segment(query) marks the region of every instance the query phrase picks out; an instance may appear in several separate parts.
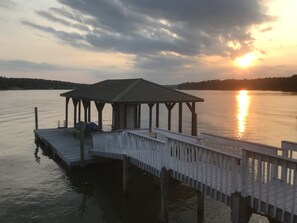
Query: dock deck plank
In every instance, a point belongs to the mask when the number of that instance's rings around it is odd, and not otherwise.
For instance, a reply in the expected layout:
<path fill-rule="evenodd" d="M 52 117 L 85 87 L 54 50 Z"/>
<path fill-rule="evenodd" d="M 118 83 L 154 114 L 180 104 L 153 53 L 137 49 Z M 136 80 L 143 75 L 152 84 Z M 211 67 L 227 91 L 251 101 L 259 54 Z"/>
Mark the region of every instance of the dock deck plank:
<path fill-rule="evenodd" d="M 72 133 L 73 129 L 60 128 L 60 129 L 55 128 L 53 129 L 40 129 L 34 130 L 36 137 L 46 144 L 63 162 L 68 168 L 72 168 L 76 166 L 80 165 L 80 139 L 73 137 Z M 87 138 L 85 140 L 85 150 L 84 148 L 85 162 L 86 164 L 95 163 L 99 161 L 98 157 L 93 156 L 88 153 L 89 150 L 92 146 L 91 139 Z"/>

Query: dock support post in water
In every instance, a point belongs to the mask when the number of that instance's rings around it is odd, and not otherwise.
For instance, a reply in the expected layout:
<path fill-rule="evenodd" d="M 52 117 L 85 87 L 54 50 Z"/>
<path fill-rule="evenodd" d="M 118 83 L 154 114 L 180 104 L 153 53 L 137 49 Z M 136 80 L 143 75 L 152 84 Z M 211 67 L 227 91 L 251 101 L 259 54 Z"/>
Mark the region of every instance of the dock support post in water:
<path fill-rule="evenodd" d="M 160 182 L 161 184 L 161 223 L 168 223 L 168 210 L 169 210 L 168 206 L 169 200 L 168 202 L 169 194 L 168 196 L 169 183 L 170 171 L 163 167 L 161 170 Z"/>
<path fill-rule="evenodd" d="M 38 109 L 36 106 L 34 110 L 35 110 L 35 129 L 38 129 Z"/>
<path fill-rule="evenodd" d="M 197 191 L 197 223 L 203 223 L 204 219 L 204 196 L 203 192 L 197 190 L 196 193 Z"/>
<path fill-rule="evenodd" d="M 128 193 L 129 187 L 129 157 L 126 156 L 128 155 L 124 155 L 123 158 L 123 191 L 126 195 Z"/>
<path fill-rule="evenodd" d="M 86 127 L 84 124 L 80 123 L 80 153 L 81 163 L 81 167 L 83 168 L 85 167 L 84 152 L 84 131 Z"/>
<path fill-rule="evenodd" d="M 240 193 L 236 192 L 236 193 L 231 194 L 231 219 L 232 223 L 248 223 L 252 213 L 251 209 L 248 206 L 248 198 L 243 198 Z"/>

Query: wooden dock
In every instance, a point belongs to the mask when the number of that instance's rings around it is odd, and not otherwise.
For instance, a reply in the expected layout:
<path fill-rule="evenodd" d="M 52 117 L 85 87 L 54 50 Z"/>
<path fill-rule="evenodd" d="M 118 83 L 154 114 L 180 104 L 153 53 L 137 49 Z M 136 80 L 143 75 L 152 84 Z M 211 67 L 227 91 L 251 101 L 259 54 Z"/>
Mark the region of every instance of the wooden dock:
<path fill-rule="evenodd" d="M 84 156 L 86 164 L 95 163 L 105 158 L 123 160 L 123 186 L 124 192 L 128 190 L 129 163 L 134 165 L 160 178 L 161 186 L 162 214 L 162 222 L 167 222 L 168 216 L 168 199 L 166 190 L 169 178 L 173 178 L 196 190 L 203 198 L 203 194 L 208 195 L 232 208 L 232 223 L 247 222 L 251 211 L 263 214 L 280 222 L 297 223 L 297 166 L 297 161 L 292 155 L 297 152 L 297 143 L 284 141 L 280 148 L 203 133 L 199 134 L 201 138 L 194 137 L 155 128 L 153 133 L 146 129 L 139 129 L 130 131 L 126 130 L 98 133 L 93 134 L 85 140 Z M 80 165 L 80 139 L 74 137 L 71 129 L 63 128 L 61 129 L 45 129 L 35 130 L 35 136 L 45 144 L 53 153 L 57 155 L 69 169 Z"/>
<path fill-rule="evenodd" d="M 57 156 L 61 159 L 62 163 L 69 169 L 77 167 L 81 165 L 80 150 L 80 139 L 73 136 L 73 129 L 67 128 L 55 128 L 51 129 L 38 129 L 34 130 L 35 135 L 37 139 L 41 141 L 46 147 L 52 151 L 54 157 Z M 92 148 L 91 138 L 86 138 L 84 143 L 85 147 L 84 152 L 84 158 L 85 164 L 90 164 L 102 161 L 103 160 L 99 158 L 91 155 L 87 152 Z"/>

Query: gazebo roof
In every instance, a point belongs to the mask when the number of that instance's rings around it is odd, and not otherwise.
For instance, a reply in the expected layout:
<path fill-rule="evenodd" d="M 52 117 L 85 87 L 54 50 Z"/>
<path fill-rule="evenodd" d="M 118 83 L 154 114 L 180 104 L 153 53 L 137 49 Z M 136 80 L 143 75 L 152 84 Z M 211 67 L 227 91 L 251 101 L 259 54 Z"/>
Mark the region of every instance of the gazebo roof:
<path fill-rule="evenodd" d="M 95 101 L 107 103 L 167 103 L 190 102 L 203 102 L 204 99 L 197 97 L 172 89 L 171 89 L 143 79 L 116 79 L 112 80 L 107 80 L 90 85 L 86 86 L 67 92 L 61 94 L 61 96 L 91 101 Z"/>

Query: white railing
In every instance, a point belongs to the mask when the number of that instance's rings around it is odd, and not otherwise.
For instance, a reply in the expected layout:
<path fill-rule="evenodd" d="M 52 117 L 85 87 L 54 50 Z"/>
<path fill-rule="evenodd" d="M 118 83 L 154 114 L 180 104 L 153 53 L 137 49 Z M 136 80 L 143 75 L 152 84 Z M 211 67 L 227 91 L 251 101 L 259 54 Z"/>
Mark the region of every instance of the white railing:
<path fill-rule="evenodd" d="M 281 156 L 277 154 L 277 148 L 253 143 L 202 133 L 202 144 L 199 144 L 196 137 L 183 137 L 179 134 L 157 129 L 154 133 L 150 133 L 147 129 L 140 131 L 116 131 L 105 133 L 97 133 L 92 135 L 93 141 L 93 152 L 108 157 L 122 158 L 122 154 L 131 158 L 137 166 L 154 174 L 159 176 L 161 168 L 164 167 L 168 170 L 172 170 L 172 176 L 178 180 L 205 193 L 222 202 L 230 204 L 231 193 L 240 192 L 242 196 L 251 198 L 251 205 L 254 209 L 286 222 L 293 222 L 294 215 L 297 215 L 297 196 L 296 192 L 297 188 L 297 161 L 293 157 L 293 153 L 297 151 L 296 144 L 291 142 L 283 141 L 282 146 L 283 151 Z M 227 145 L 232 148 L 232 152 L 225 149 L 221 149 L 222 145 Z M 213 141 L 221 146 L 212 146 Z M 211 143 L 206 145 L 206 141 Z"/>
<path fill-rule="evenodd" d="M 127 156 L 131 157 L 141 162 L 142 163 L 154 168 L 160 171 L 161 169 L 165 164 L 165 145 L 166 143 L 157 139 L 155 139 L 145 135 L 137 133 L 133 131 L 127 131 L 127 145 L 126 149 L 127 153 Z"/>
<path fill-rule="evenodd" d="M 297 143 L 295 142 L 286 141 L 282 141 L 281 143 L 282 155 L 284 157 L 295 159 L 297 159 Z"/>
<path fill-rule="evenodd" d="M 181 140 L 196 144 L 200 144 L 200 139 L 197 137 L 187 135 L 179 133 L 174 132 L 167 130 L 156 128 L 155 127 L 154 132 L 156 132 L 159 138 L 165 140 L 161 137 L 168 137 L 173 138 L 177 140 Z"/>
<path fill-rule="evenodd" d="M 222 151 L 204 146 L 183 141 L 168 137 L 167 153 L 170 157 L 169 162 L 169 168 L 197 182 L 199 182 L 198 189 L 202 190 L 206 193 L 211 195 L 218 200 L 227 202 L 226 196 L 223 198 L 222 194 L 230 196 L 233 192 L 240 191 L 240 175 L 241 170 L 240 163 L 240 157 L 233 154 L 228 154 Z"/>
<path fill-rule="evenodd" d="M 241 140 L 216 135 L 207 133 L 200 133 L 201 141 L 201 145 L 205 145 L 210 147 L 219 149 L 228 153 L 231 153 L 241 155 L 243 149 L 252 151 L 275 155 L 281 149 L 276 147 L 275 147 L 252 142 L 249 142 Z"/>
<path fill-rule="evenodd" d="M 122 131 L 112 131 L 110 132 L 93 133 L 92 135 L 93 147 L 91 151 L 89 152 L 98 152 L 116 156 L 121 155 L 125 153 L 126 144 L 126 140 L 123 136 L 124 132 Z"/>
<path fill-rule="evenodd" d="M 244 197 L 249 196 L 251 197 L 251 206 L 258 211 L 272 215 L 272 217 L 276 217 L 277 213 L 277 209 L 280 209 L 282 213 L 282 221 L 289 222 L 293 222 L 293 218 L 297 213 L 296 203 L 297 177 L 297 165 L 296 160 L 286 158 L 276 155 L 271 155 L 250 151 L 244 150 L 242 160 L 243 165 L 242 178 L 242 190 L 241 192 Z M 286 213 L 291 213 L 289 219 L 285 219 Z"/>

